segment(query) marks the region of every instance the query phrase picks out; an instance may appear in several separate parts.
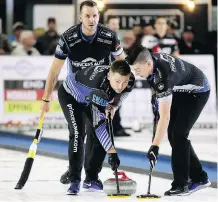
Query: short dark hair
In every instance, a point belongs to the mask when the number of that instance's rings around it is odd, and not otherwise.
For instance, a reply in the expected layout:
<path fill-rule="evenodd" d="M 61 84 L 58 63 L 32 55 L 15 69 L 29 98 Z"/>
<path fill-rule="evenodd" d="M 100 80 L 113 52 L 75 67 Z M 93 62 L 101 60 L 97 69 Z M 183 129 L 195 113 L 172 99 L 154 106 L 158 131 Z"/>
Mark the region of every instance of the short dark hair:
<path fill-rule="evenodd" d="M 95 7 L 96 6 L 97 8 L 97 3 L 91 0 L 85 0 L 87 1 L 83 1 L 80 6 L 80 12 L 81 12 L 83 7 L 86 6 L 91 7 Z"/>
<path fill-rule="evenodd" d="M 107 19 L 107 23 L 106 21 L 107 25 L 111 19 L 118 19 L 118 20 L 120 19 L 116 16 L 109 16 Z"/>
<path fill-rule="evenodd" d="M 118 61 L 114 61 L 111 65 L 110 70 L 111 71 L 114 73 L 118 73 L 123 76 L 126 76 L 131 74 L 131 70 L 130 66 L 127 62 L 126 60 L 116 60 Z"/>
<path fill-rule="evenodd" d="M 144 62 L 146 63 L 147 61 L 152 59 L 151 55 L 148 49 L 147 48 L 142 46 L 143 45 L 139 45 L 137 46 L 136 46 L 128 52 L 128 56 L 126 58 L 127 62 L 131 65 L 135 64 L 136 63 L 140 63 Z"/>
<path fill-rule="evenodd" d="M 56 23 L 56 19 L 53 17 L 49 17 L 47 20 L 47 24 L 52 23 Z"/>

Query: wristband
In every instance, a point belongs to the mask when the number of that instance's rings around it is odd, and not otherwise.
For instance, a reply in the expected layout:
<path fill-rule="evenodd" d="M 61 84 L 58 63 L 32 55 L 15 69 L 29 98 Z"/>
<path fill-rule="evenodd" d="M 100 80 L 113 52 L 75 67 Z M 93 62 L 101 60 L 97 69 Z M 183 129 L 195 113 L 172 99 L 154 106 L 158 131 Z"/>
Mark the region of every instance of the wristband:
<path fill-rule="evenodd" d="M 47 102 L 47 103 L 51 101 L 44 98 L 42 98 L 42 101 Z"/>

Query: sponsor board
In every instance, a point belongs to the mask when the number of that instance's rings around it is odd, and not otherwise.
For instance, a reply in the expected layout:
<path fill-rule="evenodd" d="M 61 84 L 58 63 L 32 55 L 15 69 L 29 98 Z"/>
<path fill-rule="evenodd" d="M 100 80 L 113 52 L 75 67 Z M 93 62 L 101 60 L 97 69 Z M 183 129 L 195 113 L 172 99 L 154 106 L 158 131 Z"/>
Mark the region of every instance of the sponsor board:
<path fill-rule="evenodd" d="M 39 57 L 22 57 L 2 56 L 1 59 L 0 68 L 1 72 L 0 77 L 0 123 L 10 121 L 15 121 L 38 120 L 40 109 L 40 101 L 43 91 L 47 75 L 52 62 L 52 57 L 43 56 Z M 150 102 L 151 98 L 151 91 L 148 87 L 146 81 L 139 78 L 136 78 L 135 88 L 133 90 L 124 102 L 121 108 L 121 119 L 124 127 L 131 127 L 133 122 L 136 121 L 143 125 L 152 125 L 153 116 Z M 209 79 L 211 90 L 210 97 L 205 107 L 196 124 L 197 126 L 212 124 L 216 123 L 216 101 L 215 84 L 214 61 L 213 56 L 209 55 L 199 55 L 201 56 L 194 55 L 190 56 L 188 55 L 180 56 L 180 58 L 192 63 L 201 69 Z M 57 122 L 64 122 L 64 116 L 59 105 L 57 97 L 57 89 L 58 87 L 66 77 L 66 64 L 65 64 L 59 77 L 60 80 L 55 90 L 52 94 L 51 112 L 46 114 L 46 121 L 54 123 Z M 22 64 L 29 64 L 28 69 L 22 70 L 18 69 L 24 67 L 21 65 L 17 66 L 17 64 Z M 89 60 L 95 63 L 96 61 Z M 162 89 L 162 86 L 158 87 Z"/>

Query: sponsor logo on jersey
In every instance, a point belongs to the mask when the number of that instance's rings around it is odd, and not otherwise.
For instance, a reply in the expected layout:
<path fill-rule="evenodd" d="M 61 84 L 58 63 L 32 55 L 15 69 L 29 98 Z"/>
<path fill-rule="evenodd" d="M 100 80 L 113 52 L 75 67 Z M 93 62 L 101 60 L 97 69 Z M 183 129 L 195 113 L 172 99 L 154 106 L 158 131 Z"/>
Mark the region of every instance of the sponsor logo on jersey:
<path fill-rule="evenodd" d="M 72 47 L 76 44 L 81 42 L 81 39 L 79 39 L 73 43 L 69 44 L 69 47 Z"/>
<path fill-rule="evenodd" d="M 80 62 L 76 61 L 72 61 L 72 65 L 76 67 L 87 68 L 85 67 L 98 66 L 104 64 L 105 60 L 105 58 L 104 58 L 99 61 L 98 61 L 95 59 L 90 57 L 88 58 L 87 58 Z"/>
<path fill-rule="evenodd" d="M 67 35 L 67 40 L 70 41 L 71 41 L 77 38 L 78 37 L 78 33 L 76 32 L 74 32 Z"/>
<path fill-rule="evenodd" d="M 175 58 L 169 55 L 164 53 L 160 53 L 160 59 L 164 60 L 169 63 L 171 71 L 176 72 L 175 59 Z"/>
<path fill-rule="evenodd" d="M 112 44 L 112 41 L 110 40 L 99 38 L 97 38 L 97 41 L 102 43 L 111 44 Z"/>
<path fill-rule="evenodd" d="M 158 88 L 159 90 L 163 90 L 164 89 L 164 85 L 165 84 L 162 83 L 158 84 Z"/>
<path fill-rule="evenodd" d="M 157 67 L 158 76 L 161 80 L 162 76 L 162 75 L 159 69 Z"/>
<path fill-rule="evenodd" d="M 106 69 L 110 68 L 108 67 L 110 66 L 99 66 L 95 67 L 95 68 L 89 79 L 90 80 L 94 80 L 94 79 L 97 74 L 97 73 L 102 72 Z"/>
<path fill-rule="evenodd" d="M 168 90 L 160 93 L 156 92 L 156 96 L 157 98 L 161 98 L 166 97 L 172 94 L 172 89 L 168 89 Z"/>
<path fill-rule="evenodd" d="M 100 32 L 100 36 L 101 35 L 105 37 L 112 38 L 113 36 L 112 32 L 107 31 L 105 30 L 101 30 Z"/>
<path fill-rule="evenodd" d="M 108 105 L 108 101 L 94 94 L 92 98 L 92 102 L 98 105 L 105 107 Z"/>

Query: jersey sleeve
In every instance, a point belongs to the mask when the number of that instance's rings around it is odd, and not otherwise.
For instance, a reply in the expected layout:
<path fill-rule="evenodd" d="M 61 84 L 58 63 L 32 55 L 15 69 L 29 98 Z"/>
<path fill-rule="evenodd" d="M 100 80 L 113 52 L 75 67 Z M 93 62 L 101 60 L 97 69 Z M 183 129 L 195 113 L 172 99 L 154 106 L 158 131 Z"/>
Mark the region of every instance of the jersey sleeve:
<path fill-rule="evenodd" d="M 100 111 L 96 106 L 92 105 L 92 114 L 93 124 L 96 134 L 97 137 L 99 141 L 105 150 L 106 151 L 107 151 L 113 148 L 113 145 L 109 134 L 108 131 L 107 123 L 105 113 Z"/>
<path fill-rule="evenodd" d="M 59 59 L 64 60 L 67 58 L 68 54 L 67 46 L 65 41 L 64 40 L 63 36 L 61 36 L 59 40 L 58 45 L 56 47 L 55 53 L 55 57 Z"/>
<path fill-rule="evenodd" d="M 165 102 L 171 99 L 172 99 L 172 92 L 173 86 L 171 78 L 172 78 L 172 72 L 171 72 L 169 67 L 169 63 L 165 61 L 160 61 L 162 62 L 158 62 L 158 73 L 157 73 L 155 78 L 154 79 L 154 89 L 156 96 L 158 100 L 158 102 Z"/>
<path fill-rule="evenodd" d="M 112 45 L 111 52 L 113 56 L 118 56 L 123 52 L 123 48 L 122 48 L 120 40 L 117 35 L 115 32 L 112 40 Z"/>

